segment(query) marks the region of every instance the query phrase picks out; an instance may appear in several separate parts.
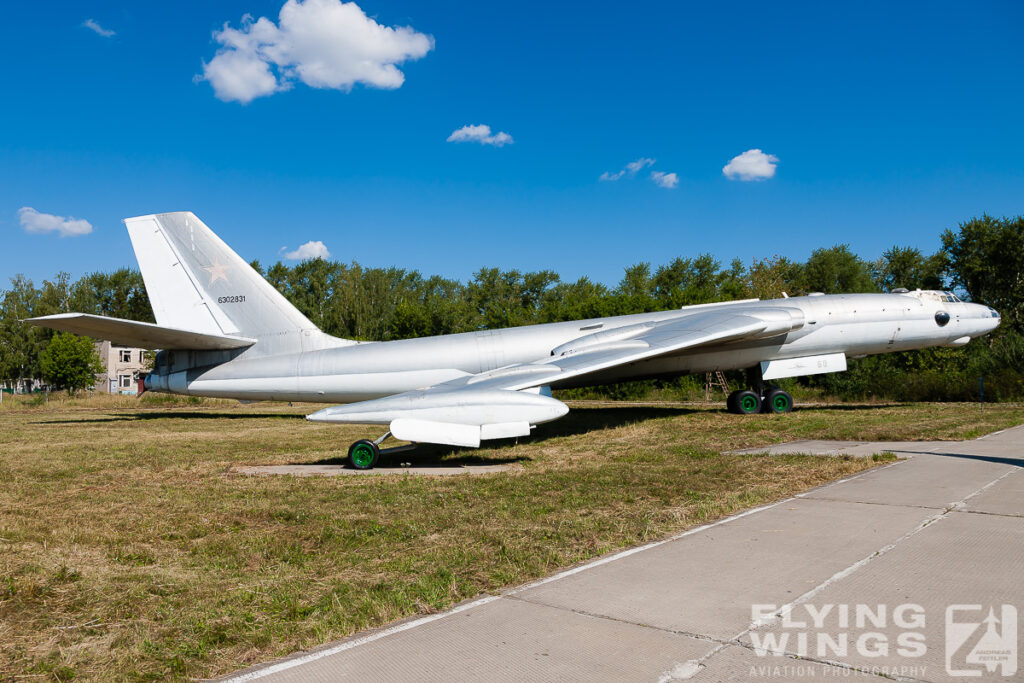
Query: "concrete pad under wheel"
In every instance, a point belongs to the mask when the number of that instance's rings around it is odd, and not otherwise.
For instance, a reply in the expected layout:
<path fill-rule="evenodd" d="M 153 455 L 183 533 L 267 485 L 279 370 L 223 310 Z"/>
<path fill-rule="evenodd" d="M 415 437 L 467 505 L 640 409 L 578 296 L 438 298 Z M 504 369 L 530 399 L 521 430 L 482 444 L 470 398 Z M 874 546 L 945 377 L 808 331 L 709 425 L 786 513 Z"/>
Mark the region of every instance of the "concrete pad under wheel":
<path fill-rule="evenodd" d="M 482 474 L 505 471 L 511 468 L 511 465 L 432 466 L 400 467 L 377 467 L 367 470 L 359 470 L 341 465 L 287 465 L 241 466 L 232 468 L 233 473 L 252 476 L 271 476 L 275 475 L 306 476 L 340 476 L 405 475 L 444 476 L 472 474 Z"/>

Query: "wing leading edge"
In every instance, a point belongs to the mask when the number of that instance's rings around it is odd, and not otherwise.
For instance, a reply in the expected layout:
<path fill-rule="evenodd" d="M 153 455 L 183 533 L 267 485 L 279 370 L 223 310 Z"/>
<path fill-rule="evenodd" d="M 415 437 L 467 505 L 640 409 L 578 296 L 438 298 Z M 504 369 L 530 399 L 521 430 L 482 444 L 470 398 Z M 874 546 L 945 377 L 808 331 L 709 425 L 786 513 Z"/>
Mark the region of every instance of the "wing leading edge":
<path fill-rule="evenodd" d="M 786 334 L 803 326 L 803 313 L 797 309 L 763 308 L 738 313 L 730 311 L 709 311 L 585 335 L 553 349 L 550 356 L 533 362 L 508 366 L 385 398 L 328 408 L 307 416 L 310 421 L 372 424 L 390 424 L 393 435 L 405 440 L 477 447 L 482 439 L 527 435 L 531 426 L 559 418 L 568 413 L 568 407 L 542 391 L 548 385 L 619 366 L 712 344 L 762 339 Z"/>

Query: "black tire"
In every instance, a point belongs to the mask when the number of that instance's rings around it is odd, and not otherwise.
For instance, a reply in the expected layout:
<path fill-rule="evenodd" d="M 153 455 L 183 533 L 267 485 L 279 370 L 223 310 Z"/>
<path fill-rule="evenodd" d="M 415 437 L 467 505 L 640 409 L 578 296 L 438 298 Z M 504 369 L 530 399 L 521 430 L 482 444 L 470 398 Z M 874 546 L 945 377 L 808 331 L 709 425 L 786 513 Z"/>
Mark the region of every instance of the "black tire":
<path fill-rule="evenodd" d="M 742 392 L 737 390 L 730 393 L 727 399 L 726 403 L 727 411 L 734 414 L 739 414 L 740 412 L 737 405 L 737 397 Z"/>
<path fill-rule="evenodd" d="M 764 411 L 772 413 L 781 414 L 790 412 L 793 408 L 793 400 L 790 394 L 782 389 L 774 388 L 766 393 L 763 401 Z"/>
<path fill-rule="evenodd" d="M 761 398 L 756 392 L 748 390 L 737 392 L 735 403 L 738 413 L 748 415 L 754 414 L 760 412 L 762 403 Z"/>
<path fill-rule="evenodd" d="M 379 458 L 379 447 L 372 441 L 364 439 L 354 442 L 350 447 L 348 453 L 348 464 L 353 468 L 359 470 L 367 470 L 371 469 L 376 465 Z"/>

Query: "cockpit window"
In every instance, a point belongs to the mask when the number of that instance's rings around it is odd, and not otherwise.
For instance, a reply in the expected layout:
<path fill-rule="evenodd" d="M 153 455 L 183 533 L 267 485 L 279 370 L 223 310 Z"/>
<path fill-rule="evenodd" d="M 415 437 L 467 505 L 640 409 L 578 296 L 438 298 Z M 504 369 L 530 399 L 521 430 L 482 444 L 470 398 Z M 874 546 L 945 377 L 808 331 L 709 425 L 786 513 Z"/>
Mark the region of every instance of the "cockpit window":
<path fill-rule="evenodd" d="M 922 290 L 916 290 L 908 293 L 908 294 L 923 300 L 942 302 L 957 303 L 962 301 L 956 295 L 948 291 Z"/>

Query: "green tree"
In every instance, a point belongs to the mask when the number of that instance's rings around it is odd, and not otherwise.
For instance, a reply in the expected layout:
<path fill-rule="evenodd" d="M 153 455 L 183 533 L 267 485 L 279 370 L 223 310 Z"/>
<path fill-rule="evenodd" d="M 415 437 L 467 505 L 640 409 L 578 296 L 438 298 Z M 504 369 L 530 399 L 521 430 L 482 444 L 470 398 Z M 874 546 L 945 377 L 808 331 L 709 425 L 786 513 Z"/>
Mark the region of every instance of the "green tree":
<path fill-rule="evenodd" d="M 41 294 L 31 281 L 20 274 L 10 279 L 11 287 L 4 293 L 0 308 L 0 379 L 11 381 L 39 376 L 38 357 L 39 351 L 52 334 L 49 330 L 22 323 L 22 320 L 42 314 Z"/>
<path fill-rule="evenodd" d="M 728 271 L 722 271 L 719 276 L 718 291 L 715 300 L 737 300 L 751 297 L 751 291 L 748 272 L 740 259 L 734 258 Z"/>
<path fill-rule="evenodd" d="M 542 323 L 579 320 L 617 315 L 618 311 L 616 300 L 610 294 L 608 288 L 599 283 L 595 283 L 585 276 L 574 282 L 559 283 L 547 291 L 537 320 Z"/>
<path fill-rule="evenodd" d="M 770 299 L 781 298 L 784 293 L 790 296 L 803 294 L 803 269 L 802 264 L 796 263 L 783 256 L 777 255 L 769 258 L 754 261 L 748 273 L 749 289 L 751 296 L 762 299 Z"/>
<path fill-rule="evenodd" d="M 533 273 L 522 273 L 516 270 L 502 271 L 496 268 L 482 268 L 474 274 L 474 278 L 466 287 L 466 294 L 479 316 L 483 327 L 490 329 L 532 324 L 537 322 L 541 306 L 549 289 L 557 285 L 559 281 L 558 275 L 550 271 L 541 271 Z"/>
<path fill-rule="evenodd" d="M 102 371 L 102 363 L 91 339 L 68 333 L 59 333 L 54 335 L 49 344 L 39 355 L 40 368 L 43 378 L 57 387 L 66 389 L 69 393 L 92 386 L 95 382 L 95 376 Z"/>
<path fill-rule="evenodd" d="M 1024 216 L 997 219 L 987 215 L 960 224 L 957 232 L 947 229 L 942 236 L 943 249 L 949 259 L 949 269 L 954 286 L 963 287 L 972 301 L 989 304 L 1001 312 L 1004 325 L 1019 330 L 1024 329 Z"/>
<path fill-rule="evenodd" d="M 655 311 L 658 307 L 655 297 L 655 285 L 651 273 L 651 265 L 647 262 L 642 262 L 626 268 L 622 279 L 615 290 L 615 295 L 620 301 L 621 314 L 628 314 Z M 668 287 L 664 285 L 663 290 L 668 291 Z"/>
<path fill-rule="evenodd" d="M 875 284 L 883 291 L 888 292 L 896 288 L 919 289 L 943 289 L 943 274 L 947 264 L 946 256 L 942 251 L 926 258 L 917 248 L 893 246 L 885 251 L 876 266 Z"/>
<path fill-rule="evenodd" d="M 62 310 L 75 311 L 147 322 L 155 322 L 152 310 L 140 271 L 122 268 L 109 273 L 95 272 L 85 275 L 71 286 Z M 54 288 L 54 294 L 63 294 L 59 275 Z M 44 300 L 46 297 L 46 283 L 44 283 Z"/>
<path fill-rule="evenodd" d="M 291 302 L 320 329 L 327 329 L 331 327 L 328 318 L 338 273 L 338 264 L 331 262 L 318 258 L 304 260 L 291 269 L 289 274 Z"/>
<path fill-rule="evenodd" d="M 803 284 L 806 291 L 819 291 L 828 294 L 867 292 L 877 292 L 868 264 L 851 251 L 849 245 L 843 244 L 827 248 L 816 249 L 811 255 L 803 269 Z"/>

